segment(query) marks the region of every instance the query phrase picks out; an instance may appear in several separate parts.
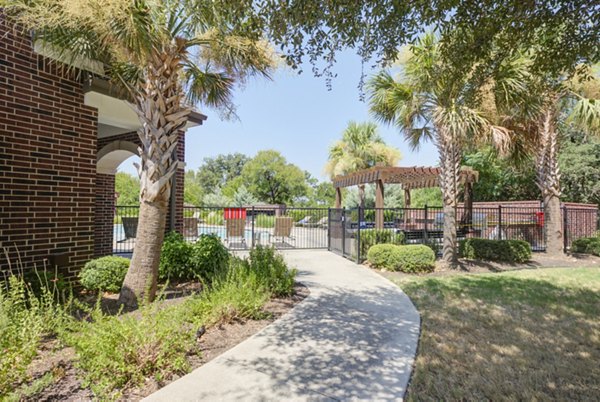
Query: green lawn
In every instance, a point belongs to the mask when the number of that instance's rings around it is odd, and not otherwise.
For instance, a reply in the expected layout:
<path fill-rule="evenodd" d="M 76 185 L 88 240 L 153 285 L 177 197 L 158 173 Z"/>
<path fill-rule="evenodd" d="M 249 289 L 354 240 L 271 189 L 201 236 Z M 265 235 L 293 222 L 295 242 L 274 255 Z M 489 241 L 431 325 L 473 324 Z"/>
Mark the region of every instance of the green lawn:
<path fill-rule="evenodd" d="M 533 400 L 595 400 L 600 394 L 600 268 L 551 268 L 488 274 L 461 274 L 441 276 L 406 277 L 395 280 L 414 302 L 422 317 L 422 332 L 414 372 L 408 391 L 408 400 Z"/>

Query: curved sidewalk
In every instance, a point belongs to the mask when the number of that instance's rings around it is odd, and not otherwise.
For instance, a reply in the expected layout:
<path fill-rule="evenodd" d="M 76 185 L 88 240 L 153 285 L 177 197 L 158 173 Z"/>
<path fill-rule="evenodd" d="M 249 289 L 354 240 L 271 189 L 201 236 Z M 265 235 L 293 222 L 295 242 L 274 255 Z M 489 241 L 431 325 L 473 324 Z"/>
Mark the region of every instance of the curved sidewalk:
<path fill-rule="evenodd" d="M 409 298 L 396 286 L 384 278 L 328 251 L 289 251 L 284 253 L 287 261 L 299 270 L 298 279 L 310 288 L 310 295 L 289 313 L 255 335 L 206 364 L 144 399 L 149 401 L 300 400 L 398 400 L 403 397 L 409 378 L 416 351 L 419 333 L 419 315 Z"/>

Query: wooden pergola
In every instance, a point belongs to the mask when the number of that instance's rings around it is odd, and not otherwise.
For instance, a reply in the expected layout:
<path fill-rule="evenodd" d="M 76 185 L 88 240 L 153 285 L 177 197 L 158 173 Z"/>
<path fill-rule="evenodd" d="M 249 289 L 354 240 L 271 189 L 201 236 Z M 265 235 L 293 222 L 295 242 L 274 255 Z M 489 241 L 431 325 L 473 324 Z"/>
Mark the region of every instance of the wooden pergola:
<path fill-rule="evenodd" d="M 345 187 L 356 186 L 372 183 L 376 183 L 375 216 L 375 227 L 381 230 L 384 226 L 384 184 L 400 184 L 404 190 L 405 207 L 410 209 L 411 199 L 411 190 L 416 189 L 438 187 L 439 183 L 440 169 L 436 167 L 389 167 L 377 166 L 372 168 L 333 178 L 333 184 L 336 191 L 335 200 L 335 208 L 341 208 L 342 202 L 342 194 L 341 189 Z M 461 167 L 460 181 L 465 187 L 464 197 L 465 215 L 470 220 L 472 208 L 472 186 L 478 179 L 478 172 L 468 167 Z"/>

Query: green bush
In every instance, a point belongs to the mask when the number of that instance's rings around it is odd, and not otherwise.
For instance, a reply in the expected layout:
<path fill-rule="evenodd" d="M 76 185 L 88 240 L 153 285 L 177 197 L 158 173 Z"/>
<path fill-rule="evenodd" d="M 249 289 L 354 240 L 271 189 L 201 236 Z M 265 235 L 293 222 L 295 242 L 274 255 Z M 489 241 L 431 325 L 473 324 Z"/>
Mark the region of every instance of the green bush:
<path fill-rule="evenodd" d="M 190 273 L 190 268 L 192 252 L 192 245 L 186 242 L 183 236 L 179 233 L 172 231 L 165 238 L 162 246 L 159 267 L 159 280 L 182 280 L 189 279 Z"/>
<path fill-rule="evenodd" d="M 390 244 L 379 244 L 371 247 L 368 252 L 368 260 L 371 265 L 376 268 L 382 268 L 395 271 L 400 271 L 408 273 L 413 273 L 432 272 L 435 266 L 435 254 L 430 247 L 423 245 L 411 245 L 401 246 Z"/>
<path fill-rule="evenodd" d="M 574 240 L 571 245 L 571 251 L 575 253 L 592 254 L 600 257 L 600 237 L 584 237 Z"/>
<path fill-rule="evenodd" d="M 208 235 L 206 234 L 201 235 L 195 243 L 187 243 L 181 234 L 174 232 L 167 235 L 163 244 L 159 269 L 159 279 L 166 280 L 183 281 L 197 279 L 204 280 L 210 282 L 211 278 L 220 272 L 224 271 L 227 267 L 229 256 L 229 252 L 222 243 L 219 237 L 213 234 Z"/>
<path fill-rule="evenodd" d="M 191 247 L 190 266 L 188 277 L 183 279 L 200 278 L 209 282 L 216 276 L 219 275 L 227 269 L 229 263 L 230 253 L 217 235 L 211 234 L 202 234 L 199 238 Z"/>
<path fill-rule="evenodd" d="M 254 221 L 255 227 L 266 228 L 273 228 L 275 225 L 275 221 L 276 217 L 272 215 L 258 214 L 254 217 Z"/>
<path fill-rule="evenodd" d="M 360 229 L 360 244 L 361 256 L 365 257 L 371 247 L 377 244 L 393 244 L 400 245 L 404 243 L 404 235 L 402 232 L 398 232 L 394 229 Z"/>
<path fill-rule="evenodd" d="M 116 293 L 120 291 L 126 274 L 130 264 L 130 260 L 126 258 L 115 256 L 107 256 L 95 259 L 86 263 L 79 275 L 81 285 L 88 290 L 105 291 Z"/>
<path fill-rule="evenodd" d="M 249 259 L 246 262 L 248 270 L 257 276 L 257 280 L 260 285 L 265 287 L 268 291 L 277 296 L 287 296 L 292 294 L 297 270 L 293 269 L 289 269 L 282 256 L 276 252 L 273 247 L 268 247 L 258 246 L 250 251 Z"/>
<path fill-rule="evenodd" d="M 224 221 L 223 212 L 222 210 L 217 210 L 215 211 L 211 211 L 206 214 L 205 217 L 202 217 L 205 223 L 209 225 L 224 225 Z"/>
<path fill-rule="evenodd" d="M 531 260 L 531 247 L 527 242 L 520 240 L 492 240 L 476 238 L 472 238 L 464 240 L 459 243 L 459 254 L 464 258 L 480 260 L 513 263 L 523 263 Z"/>

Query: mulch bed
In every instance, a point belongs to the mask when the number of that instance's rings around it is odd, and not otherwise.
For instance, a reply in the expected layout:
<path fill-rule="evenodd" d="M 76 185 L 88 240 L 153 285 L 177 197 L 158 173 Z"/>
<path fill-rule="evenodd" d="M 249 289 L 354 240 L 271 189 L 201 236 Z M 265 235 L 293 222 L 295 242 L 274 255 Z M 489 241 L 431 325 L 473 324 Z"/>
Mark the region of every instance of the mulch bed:
<path fill-rule="evenodd" d="M 76 355 L 73 349 L 63 347 L 56 339 L 47 339 L 42 345 L 36 358 L 29 367 L 28 374 L 32 382 L 51 373 L 54 381 L 42 391 L 25 400 L 38 401 L 86 401 L 95 399 L 92 393 L 88 388 L 83 388 L 80 379 L 82 375 L 75 365 Z M 190 365 L 193 369 L 201 366 L 250 337 L 288 312 L 310 294 L 308 288 L 300 284 L 295 284 L 294 295 L 287 298 L 275 298 L 271 300 L 263 307 L 268 314 L 268 318 L 257 320 L 241 320 L 208 328 L 205 334 L 198 340 L 202 353 L 198 355 L 192 355 L 188 357 Z M 159 384 L 154 379 L 148 378 L 144 386 L 137 389 L 125 390 L 122 400 L 139 400 L 180 377 L 175 376 Z M 165 295 L 166 299 L 163 303 L 171 304 L 182 302 L 189 293 L 198 290 L 196 285 L 187 284 L 174 286 L 168 289 Z M 101 302 L 104 310 L 114 312 L 118 311 L 116 300 L 118 295 L 106 295 Z"/>

